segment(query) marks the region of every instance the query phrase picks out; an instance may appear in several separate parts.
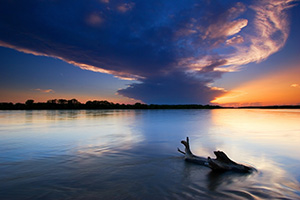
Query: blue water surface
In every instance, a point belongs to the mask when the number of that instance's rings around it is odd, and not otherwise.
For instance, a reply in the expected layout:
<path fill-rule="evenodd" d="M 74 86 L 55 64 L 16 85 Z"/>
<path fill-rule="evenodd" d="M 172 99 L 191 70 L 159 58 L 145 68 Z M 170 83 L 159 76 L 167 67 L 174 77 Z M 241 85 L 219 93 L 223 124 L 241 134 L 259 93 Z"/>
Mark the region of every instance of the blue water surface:
<path fill-rule="evenodd" d="M 212 110 L 52 110 L 30 111 L 0 111 L 0 199 L 300 199 L 300 122 L 300 110 L 220 109 Z M 189 136 L 192 150 L 195 155 L 214 157 L 213 150 L 222 150 L 234 161 L 254 166 L 259 171 L 249 174 L 239 174 L 230 172 L 222 173 L 216 173 L 205 167 L 184 162 L 183 155 L 177 151 L 177 147 L 183 148 L 180 141 Z"/>

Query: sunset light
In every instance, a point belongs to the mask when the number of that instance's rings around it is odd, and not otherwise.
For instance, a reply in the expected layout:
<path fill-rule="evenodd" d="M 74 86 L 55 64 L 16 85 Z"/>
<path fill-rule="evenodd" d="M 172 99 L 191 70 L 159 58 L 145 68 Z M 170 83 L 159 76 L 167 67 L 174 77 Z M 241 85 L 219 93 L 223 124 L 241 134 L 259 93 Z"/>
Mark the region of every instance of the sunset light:
<path fill-rule="evenodd" d="M 76 98 L 82 101 L 89 99 L 103 99 L 115 102 L 140 102 L 148 104 L 191 104 L 248 105 L 266 105 L 299 104 L 299 95 L 295 89 L 299 83 L 296 77 L 290 83 L 288 77 L 281 81 L 280 74 L 273 76 L 275 70 L 271 67 L 274 57 L 281 57 L 280 61 L 293 62 L 299 68 L 300 60 L 298 54 L 299 34 L 298 9 L 297 0 L 281 0 L 208 2 L 178 2 L 175 6 L 173 1 L 154 2 L 130 1 L 116 0 L 90 1 L 86 3 L 80 0 L 76 3 L 50 1 L 42 2 L 33 0 L 31 5 L 23 1 L 9 1 L 5 0 L 0 3 L 1 19 L 0 46 L 1 66 L 0 102 L 24 102 L 29 98 L 45 102 L 50 98 Z M 286 64 L 282 62 L 280 73 L 285 73 Z M 244 77 L 246 81 L 240 82 L 235 86 L 228 87 Z M 250 76 L 242 71 L 254 69 Z M 224 79 L 228 74 L 233 74 L 231 79 Z M 262 70 L 265 77 L 260 76 Z M 68 12 L 63 11 L 68 6 Z"/>
<path fill-rule="evenodd" d="M 201 200 L 282 199 L 291 200 L 300 199 L 300 4 L 299 0 L 0 0 L 0 200 L 95 200 L 99 199 L 110 200 Z"/>
<path fill-rule="evenodd" d="M 278 71 L 262 77 L 256 80 L 250 81 L 243 84 L 235 88 L 234 88 L 223 96 L 217 98 L 210 102 L 226 106 L 232 106 L 236 107 L 243 106 L 258 106 L 281 105 L 300 105 L 300 88 L 298 83 L 300 83 L 300 65 L 296 65 L 292 67 L 286 67 L 287 70 Z"/>

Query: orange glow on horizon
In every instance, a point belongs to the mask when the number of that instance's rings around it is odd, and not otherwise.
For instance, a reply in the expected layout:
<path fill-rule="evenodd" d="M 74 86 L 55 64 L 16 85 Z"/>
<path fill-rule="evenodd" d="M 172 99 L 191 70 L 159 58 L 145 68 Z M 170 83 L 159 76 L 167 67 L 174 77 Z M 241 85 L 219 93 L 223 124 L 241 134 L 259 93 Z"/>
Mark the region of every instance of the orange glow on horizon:
<path fill-rule="evenodd" d="M 298 65 L 288 69 L 286 67 L 284 70 L 280 71 L 250 82 L 244 84 L 238 87 L 233 89 L 223 96 L 217 98 L 210 103 L 218 104 L 224 106 L 236 106 L 234 107 L 243 106 L 255 106 L 278 105 L 300 105 L 300 74 L 299 63 Z"/>

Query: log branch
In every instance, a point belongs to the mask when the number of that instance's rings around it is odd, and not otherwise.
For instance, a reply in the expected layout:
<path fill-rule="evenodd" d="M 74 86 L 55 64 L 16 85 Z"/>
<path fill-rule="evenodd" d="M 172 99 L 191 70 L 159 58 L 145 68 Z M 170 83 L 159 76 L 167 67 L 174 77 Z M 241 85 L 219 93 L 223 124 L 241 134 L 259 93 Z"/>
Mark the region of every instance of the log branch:
<path fill-rule="evenodd" d="M 209 157 L 207 158 L 194 155 L 191 151 L 189 143 L 189 139 L 187 136 L 186 141 L 182 140 L 181 142 L 185 147 L 185 152 L 181 151 L 178 147 L 179 152 L 185 155 L 185 160 L 189 162 L 191 162 L 205 166 L 210 168 L 214 171 L 234 171 L 238 172 L 247 173 L 254 171 L 255 171 L 255 168 L 241 164 L 235 162 L 230 159 L 224 152 L 220 151 L 213 151 L 216 156 L 215 160 Z"/>
<path fill-rule="evenodd" d="M 181 150 L 178 148 L 177 147 L 178 152 L 179 152 L 185 155 L 186 153 Z"/>

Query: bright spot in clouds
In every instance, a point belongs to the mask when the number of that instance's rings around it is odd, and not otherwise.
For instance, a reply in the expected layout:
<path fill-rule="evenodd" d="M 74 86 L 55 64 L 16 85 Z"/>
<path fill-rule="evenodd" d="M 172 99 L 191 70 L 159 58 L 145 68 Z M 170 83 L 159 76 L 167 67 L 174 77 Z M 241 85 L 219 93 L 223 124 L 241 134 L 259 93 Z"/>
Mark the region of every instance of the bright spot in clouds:
<path fill-rule="evenodd" d="M 296 88 L 300 88 L 300 85 L 298 84 L 292 84 L 289 86 Z"/>

